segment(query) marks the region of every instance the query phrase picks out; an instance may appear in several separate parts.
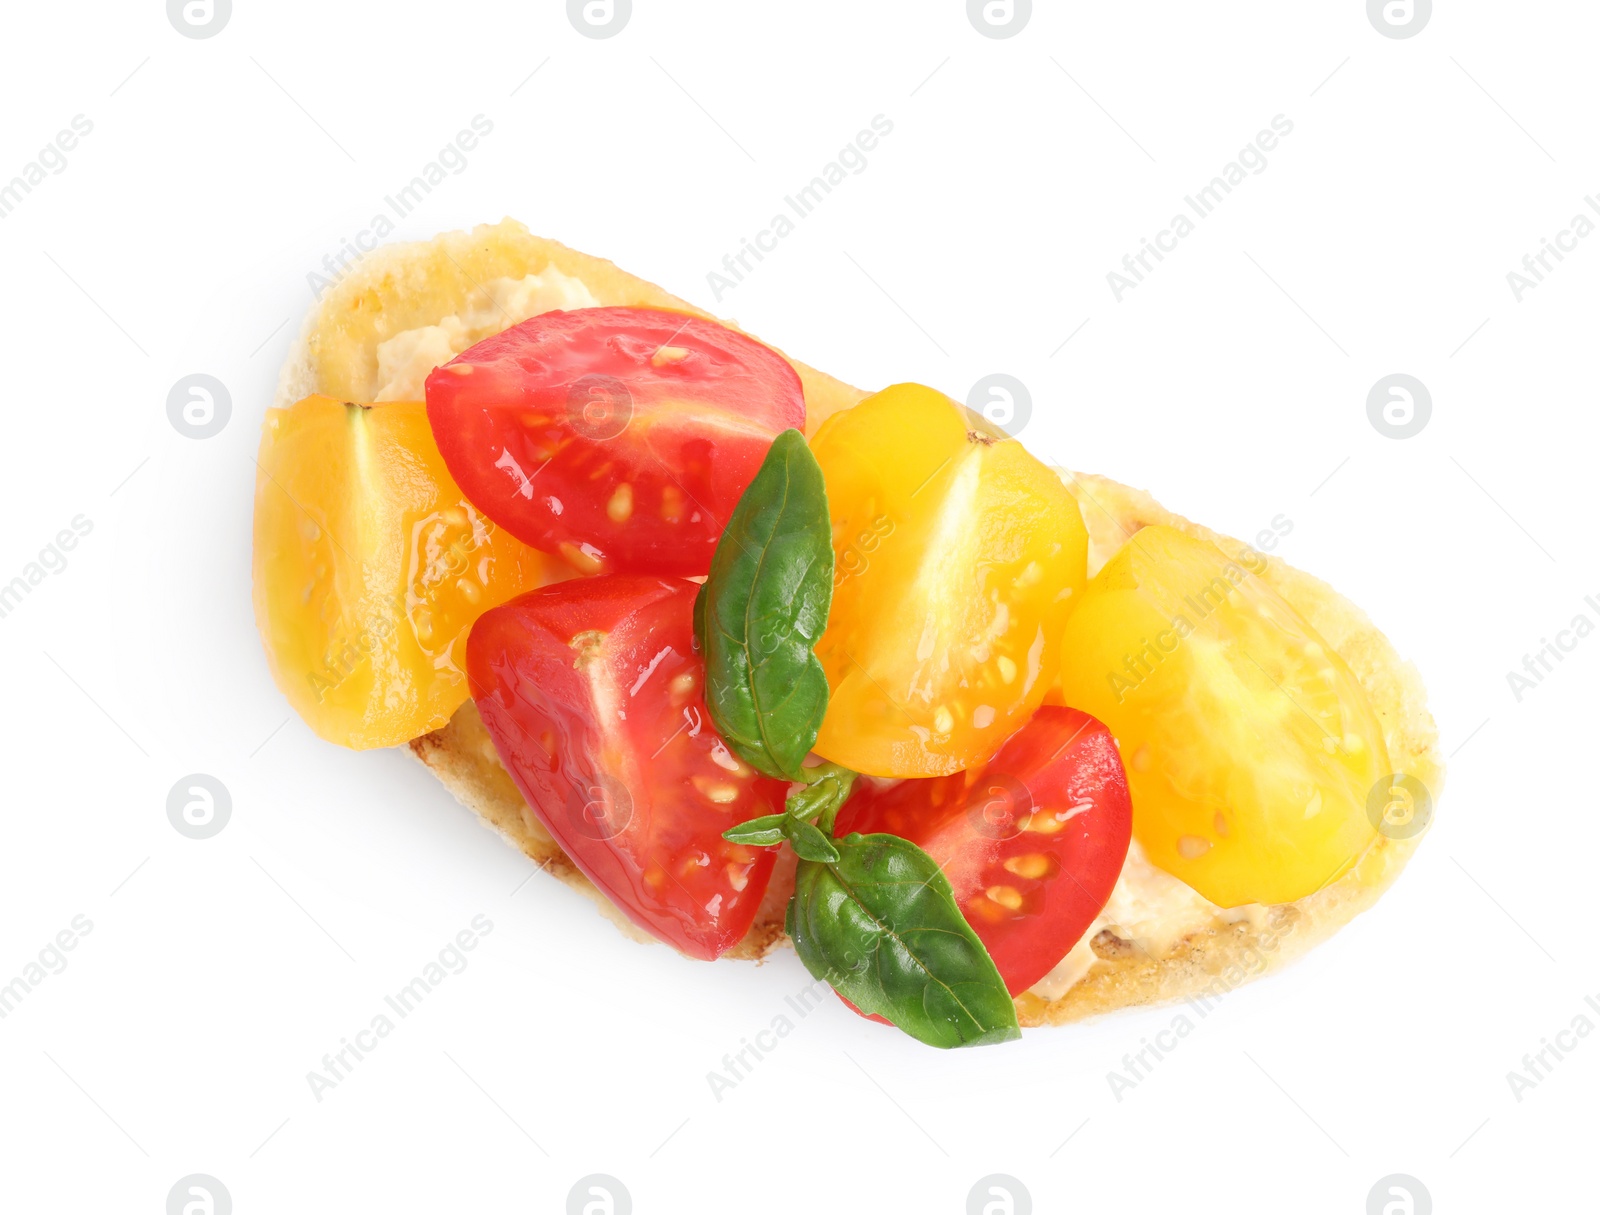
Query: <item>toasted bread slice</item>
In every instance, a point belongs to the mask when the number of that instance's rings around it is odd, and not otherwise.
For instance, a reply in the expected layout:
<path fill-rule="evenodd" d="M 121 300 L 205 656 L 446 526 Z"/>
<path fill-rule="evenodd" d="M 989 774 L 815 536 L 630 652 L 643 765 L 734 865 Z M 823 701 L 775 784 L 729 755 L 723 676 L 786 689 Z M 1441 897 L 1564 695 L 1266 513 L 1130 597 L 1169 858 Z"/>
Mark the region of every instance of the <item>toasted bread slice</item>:
<path fill-rule="evenodd" d="M 1223 911 L 1146 862 L 1135 847 L 1111 902 L 1085 942 L 1049 978 L 1016 1000 L 1022 1024 L 1061 1023 L 1131 1005 L 1217 996 L 1297 957 L 1375 902 L 1407 862 L 1418 840 L 1380 837 L 1357 864 L 1331 885 L 1290 905 Z M 381 247 L 352 268 L 314 307 L 280 377 L 276 404 L 283 407 L 315 391 L 354 400 L 375 400 L 386 387 L 378 346 L 403 334 L 437 325 L 465 309 L 499 308 L 506 325 L 521 318 L 501 307 L 502 285 L 541 275 L 579 282 L 595 304 L 643 306 L 710 315 L 611 264 L 534 236 L 513 220 L 423 242 Z M 1381 722 L 1395 769 L 1418 779 L 1437 798 L 1444 778 L 1422 680 L 1359 609 L 1322 582 L 1274 558 L 1265 558 L 1263 577 L 1317 629 L 1356 674 Z M 520 796 L 469 699 L 445 727 L 411 742 L 411 750 L 460 800 L 540 866 L 586 894 L 630 937 L 650 941 L 605 899 L 561 850 Z M 1091 575 L 1142 525 L 1165 524 L 1216 543 L 1232 556 L 1248 547 L 1166 511 L 1147 494 L 1101 477 L 1061 472 L 1078 501 L 1091 537 Z M 783 912 L 792 883 L 792 860 L 777 870 L 753 928 L 731 957 L 759 960 L 784 940 Z M 809 428 L 864 398 L 865 393 L 791 359 L 805 387 Z"/>

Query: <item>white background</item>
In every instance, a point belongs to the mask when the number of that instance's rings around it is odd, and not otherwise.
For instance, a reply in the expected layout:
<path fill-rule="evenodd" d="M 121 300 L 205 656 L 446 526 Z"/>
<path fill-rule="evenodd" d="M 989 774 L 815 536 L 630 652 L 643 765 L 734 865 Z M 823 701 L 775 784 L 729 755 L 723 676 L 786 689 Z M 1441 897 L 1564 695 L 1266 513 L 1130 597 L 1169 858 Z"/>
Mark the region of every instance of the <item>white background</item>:
<path fill-rule="evenodd" d="M 0 983 L 10 980 L 80 913 L 94 929 L 0 1026 L 6 1209 L 159 1213 L 180 1175 L 221 1178 L 238 1212 L 562 1211 L 574 1180 L 596 1171 L 622 1179 L 637 1211 L 962 1211 L 980 1175 L 1014 1175 L 1041 1211 L 1362 1212 L 1380 1176 L 1416 1176 L 1442 1212 L 1589 1208 L 1600 1033 L 1517 1101 L 1505 1076 L 1600 996 L 1593 927 L 1596 636 L 1517 702 L 1506 675 L 1600 594 L 1593 502 L 1597 240 L 1584 242 L 1519 304 L 1505 278 L 1600 190 L 1593 4 L 1449 2 L 1414 39 L 1380 37 L 1359 1 L 1043 5 L 1015 38 L 981 38 L 956 0 L 785 4 L 640 0 L 620 36 L 580 38 L 555 0 L 437 4 L 241 0 L 217 37 L 181 38 L 157 1 L 6 7 L 0 182 L 82 113 L 94 130 L 0 225 L 0 319 L 6 335 L 0 582 L 18 574 L 77 514 L 94 529 L 0 626 L 7 791 L 0 863 Z M 858 385 L 916 378 L 959 396 L 987 372 L 1019 376 L 1035 399 L 1026 441 L 1043 457 L 1150 488 L 1171 508 L 1245 538 L 1284 514 L 1294 526 L 1278 552 L 1360 602 L 1426 676 L 1452 770 L 1435 827 L 1393 893 L 1302 964 L 1234 994 L 1121 1102 L 1106 1080 L 1175 1010 L 1132 1011 L 991 1050 L 940 1054 L 825 1005 L 718 1102 L 706 1077 L 808 982 L 797 960 L 705 966 L 626 941 L 583 900 L 500 843 L 404 753 L 348 754 L 315 740 L 271 685 L 251 620 L 248 548 L 257 430 L 319 265 L 477 113 L 495 130 L 398 230 L 410 238 L 514 214 L 540 233 L 614 260 Z M 894 134 L 721 304 L 705 276 L 879 113 Z M 494 931 L 427 1003 L 319 1103 L 305 1078 L 479 913 Z M 1105 277 L 1279 113 L 1295 132 L 1121 304 Z M 167 791 L 189 772 L 212 773 L 232 792 L 232 821 L 209 841 L 184 839 L 166 821 Z M 1420 377 L 1435 406 L 1422 434 L 1396 442 L 1368 423 L 1367 390 L 1392 371 Z M 198 442 L 168 424 L 167 390 L 193 371 L 220 377 L 233 396 L 227 428 Z"/>

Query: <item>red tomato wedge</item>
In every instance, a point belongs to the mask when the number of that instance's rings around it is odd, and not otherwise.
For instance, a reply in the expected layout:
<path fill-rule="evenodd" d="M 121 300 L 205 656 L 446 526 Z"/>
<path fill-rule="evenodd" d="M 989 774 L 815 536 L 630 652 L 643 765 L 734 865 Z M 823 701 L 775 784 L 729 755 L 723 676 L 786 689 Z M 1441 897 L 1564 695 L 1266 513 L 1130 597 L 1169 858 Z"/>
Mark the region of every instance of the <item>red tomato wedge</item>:
<path fill-rule="evenodd" d="M 928 852 L 951 882 L 958 907 L 989 951 L 1012 996 L 1041 980 L 1076 944 L 1109 899 L 1125 859 L 1131 835 L 1131 805 L 1121 758 L 1105 725 L 1078 710 L 1046 706 L 1005 743 L 985 768 L 940 778 L 907 780 L 883 789 L 864 781 L 837 817 L 835 834 L 887 832 L 910 840 Z"/>
<path fill-rule="evenodd" d="M 776 352 L 719 324 L 679 313 L 619 307 L 544 313 L 477 344 L 429 375 L 426 385 L 428 417 L 447 467 L 470 501 L 508 532 L 537 549 L 563 555 L 583 572 L 703 576 L 729 515 L 779 432 L 806 425 L 802 385 L 794 369 Z"/>
<path fill-rule="evenodd" d="M 703 698 L 704 660 L 692 649 L 692 611 L 697 585 L 674 579 L 616 575 L 575 581 L 533 591 L 485 613 L 474 625 L 465 650 L 470 688 L 482 718 L 505 766 L 536 815 L 572 860 L 631 921 L 689 956 L 711 960 L 738 942 L 748 930 L 768 884 L 776 850 L 729 843 L 720 834 L 742 820 L 782 810 L 788 784 L 761 776 L 732 754 L 710 723 Z"/>

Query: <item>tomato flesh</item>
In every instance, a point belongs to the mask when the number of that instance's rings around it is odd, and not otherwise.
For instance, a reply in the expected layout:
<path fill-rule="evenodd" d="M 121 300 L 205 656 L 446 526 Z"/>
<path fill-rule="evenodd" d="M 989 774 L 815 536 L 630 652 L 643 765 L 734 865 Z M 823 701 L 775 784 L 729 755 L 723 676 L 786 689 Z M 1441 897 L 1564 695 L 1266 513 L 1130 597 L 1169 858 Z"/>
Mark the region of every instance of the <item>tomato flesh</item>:
<path fill-rule="evenodd" d="M 480 342 L 427 377 L 428 416 L 446 465 L 473 503 L 513 535 L 537 549 L 566 556 L 581 572 L 704 575 L 726 522 L 777 433 L 806 424 L 802 384 L 792 367 L 777 353 L 723 326 L 685 314 L 613 307 L 545 313 Z"/>
<path fill-rule="evenodd" d="M 984 769 L 935 778 L 907 780 L 883 789 L 863 781 L 836 820 L 836 834 L 885 832 L 907 838 L 930 854 L 950 881 L 959 909 L 987 948 L 1012 995 L 1028 990 L 1054 968 L 1080 939 L 1110 897 L 1127 855 L 1132 820 L 1127 781 L 1115 743 L 1105 725 L 1078 710 L 1047 705 L 1006 742 Z"/>
<path fill-rule="evenodd" d="M 815 747 L 818 754 L 857 771 L 883 777 L 935 777 L 981 766 L 1033 715 L 1057 677 L 1062 629 L 1087 579 L 1087 534 L 1076 502 L 1056 474 L 1021 447 L 931 388 L 905 383 L 886 389 L 823 423 L 811 444 L 826 481 L 835 550 L 834 599 L 826 631 L 815 650 L 829 680 L 830 698 Z"/>
<path fill-rule="evenodd" d="M 1094 578 L 1065 629 L 1060 697 L 1106 721 L 1122 745 L 1136 802 L 1135 831 L 1149 859 L 1220 907 L 1294 902 L 1340 878 L 1380 836 L 1368 813 L 1368 795 L 1392 770 L 1382 724 L 1358 678 L 1330 643 L 1263 578 L 1263 559 L 1248 550 L 1232 558 L 1215 544 L 1166 526 L 1148 526 L 1137 532 Z"/>
<path fill-rule="evenodd" d="M 499 755 L 534 813 L 573 861 L 634 923 L 693 958 L 714 959 L 746 935 L 769 881 L 776 851 L 726 842 L 720 833 L 741 821 L 782 809 L 788 785 L 760 775 L 732 754 L 710 723 L 704 701 L 704 661 L 692 646 L 692 611 L 697 585 L 674 579 L 616 575 L 574 581 L 520 597 L 480 617 L 467 643 L 467 668 L 474 699 Z"/>
<path fill-rule="evenodd" d="M 483 610 L 572 573 L 565 564 L 516 540 L 477 511 L 449 475 L 433 441 L 422 402 L 351 403 L 313 395 L 286 409 L 268 410 L 259 452 L 253 543 L 253 575 L 256 616 L 273 676 L 292 706 L 319 736 L 343 746 L 360 749 L 396 746 L 444 725 L 469 696 L 463 656 L 470 627 Z"/>

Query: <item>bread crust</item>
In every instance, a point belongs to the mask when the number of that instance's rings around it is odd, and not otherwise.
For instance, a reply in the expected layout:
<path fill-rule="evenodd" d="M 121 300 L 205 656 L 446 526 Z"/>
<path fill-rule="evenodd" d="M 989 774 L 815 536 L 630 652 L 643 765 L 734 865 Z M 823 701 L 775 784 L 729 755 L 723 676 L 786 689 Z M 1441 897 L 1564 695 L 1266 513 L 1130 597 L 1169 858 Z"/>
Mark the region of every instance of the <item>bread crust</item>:
<path fill-rule="evenodd" d="M 1419 842 L 1380 837 L 1356 865 L 1329 886 L 1298 901 L 1232 922 L 1220 911 L 1210 923 L 1154 954 L 1105 930 L 1094 939 L 1092 968 L 1057 999 L 1026 992 L 1015 1000 L 1022 1025 L 1061 1024 L 1125 1007 L 1188 999 L 1203 1002 L 1290 962 L 1374 903 L 1396 878 Z M 437 322 L 406 316 L 405 296 L 419 275 L 438 272 L 440 254 L 457 267 L 481 257 L 489 240 L 513 250 L 503 271 L 512 275 L 538 273 L 551 266 L 582 281 L 601 304 L 666 308 L 708 318 L 709 314 L 612 264 L 529 234 L 508 219 L 500 225 L 375 250 L 329 291 L 312 311 L 280 375 L 276 403 L 282 407 L 316 391 L 345 396 L 360 383 L 329 383 L 319 367 L 317 336 L 343 310 L 392 307 L 399 326 Z M 1422 681 L 1361 610 L 1324 583 L 1276 558 L 1253 554 L 1251 568 L 1305 616 L 1355 673 L 1378 716 L 1395 770 L 1418 778 L 1438 799 L 1444 774 Z M 506 772 L 470 699 L 447 725 L 408 744 L 414 755 L 466 806 L 538 865 L 593 899 L 600 911 L 635 941 L 652 941 L 599 893 L 538 821 Z M 1171 513 L 1146 493 L 1098 476 L 1062 471 L 1063 480 L 1079 502 L 1090 537 L 1090 572 L 1096 571 L 1138 527 L 1161 523 L 1218 544 L 1229 556 L 1242 556 L 1249 546 Z M 779 867 L 748 936 L 726 957 L 760 960 L 785 941 L 782 916 L 792 882 L 792 858 Z M 811 431 L 833 413 L 854 404 L 867 394 L 791 359 L 804 385 Z"/>

